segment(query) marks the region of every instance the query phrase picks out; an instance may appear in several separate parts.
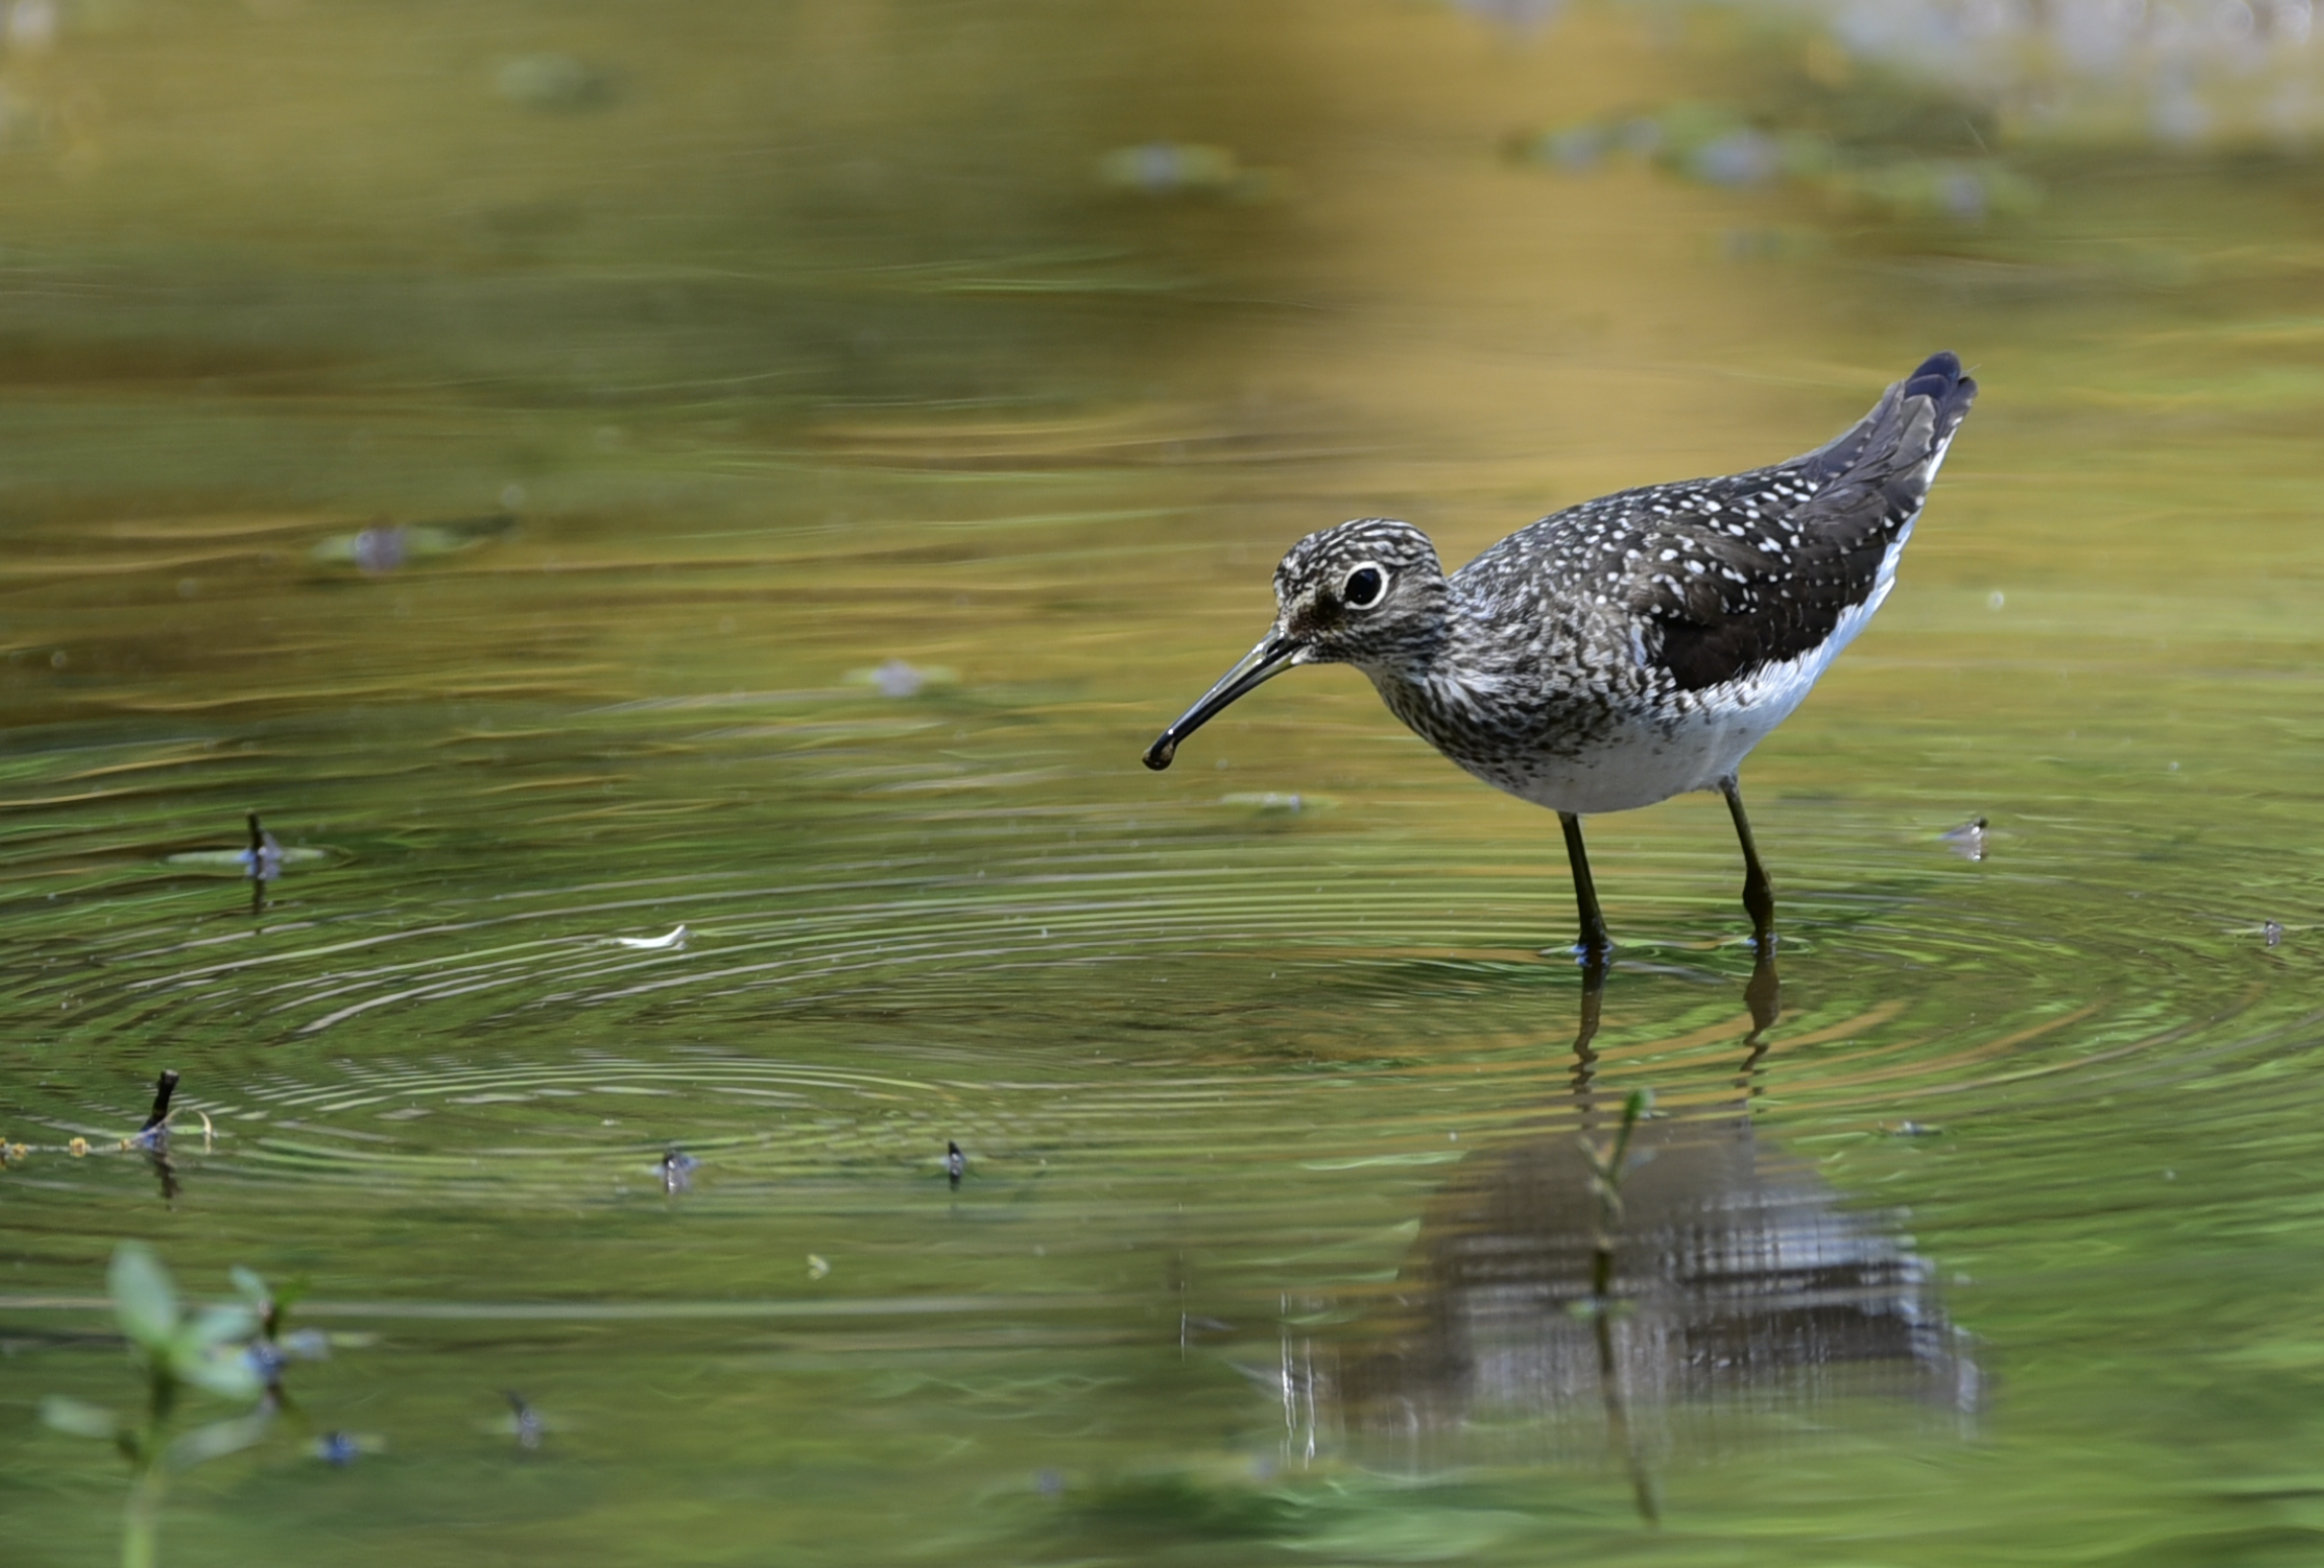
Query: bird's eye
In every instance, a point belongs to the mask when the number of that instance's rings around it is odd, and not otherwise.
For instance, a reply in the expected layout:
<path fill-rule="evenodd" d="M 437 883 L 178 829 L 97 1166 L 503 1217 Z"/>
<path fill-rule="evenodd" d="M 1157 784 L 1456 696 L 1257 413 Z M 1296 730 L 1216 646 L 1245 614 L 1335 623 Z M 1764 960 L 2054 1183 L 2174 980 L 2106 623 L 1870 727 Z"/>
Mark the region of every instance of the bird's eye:
<path fill-rule="evenodd" d="M 1351 572 L 1345 583 L 1343 597 L 1348 606 L 1358 609 L 1370 608 L 1379 602 L 1385 591 L 1386 579 L 1382 570 L 1375 565 L 1365 564 Z"/>

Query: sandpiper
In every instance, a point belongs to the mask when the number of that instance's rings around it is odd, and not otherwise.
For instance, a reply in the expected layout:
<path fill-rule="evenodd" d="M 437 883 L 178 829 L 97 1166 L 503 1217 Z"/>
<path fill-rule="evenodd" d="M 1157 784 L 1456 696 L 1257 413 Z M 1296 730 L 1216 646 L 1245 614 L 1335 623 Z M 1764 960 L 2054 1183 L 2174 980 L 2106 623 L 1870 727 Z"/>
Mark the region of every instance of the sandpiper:
<path fill-rule="evenodd" d="M 1719 789 L 1731 810 L 1747 869 L 1743 897 L 1762 953 L 1774 945 L 1772 892 L 1745 814 L 1736 774 L 1742 759 L 1793 710 L 1891 591 L 1900 555 L 1977 386 L 1946 351 L 1889 388 L 1865 418 L 1826 446 L 1770 468 L 1623 491 L 1554 513 L 1501 540 L 1448 578 L 1427 535 L 1399 519 L 1360 518 L 1311 534 L 1291 547 L 1274 574 L 1279 611 L 1267 636 L 1148 748 L 1146 766 L 1166 769 L 1184 738 L 1240 697 L 1295 664 L 1351 663 L 1367 674 L 1393 713 L 1455 763 L 1495 786 L 1559 813 L 1574 881 L 1584 961 L 1602 965 L 1611 947 L 1586 858 L 1580 817 L 1650 805 L 1685 791 Z"/>

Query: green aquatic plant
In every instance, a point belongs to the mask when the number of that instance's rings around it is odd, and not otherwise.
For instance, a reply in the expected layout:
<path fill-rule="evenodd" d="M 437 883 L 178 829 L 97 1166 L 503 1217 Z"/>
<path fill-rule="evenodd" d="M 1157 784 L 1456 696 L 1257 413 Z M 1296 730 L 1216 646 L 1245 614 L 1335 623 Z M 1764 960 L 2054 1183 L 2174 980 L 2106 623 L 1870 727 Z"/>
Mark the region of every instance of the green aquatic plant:
<path fill-rule="evenodd" d="M 1622 1456 L 1632 1483 L 1634 1504 L 1642 1522 L 1650 1528 L 1659 1526 L 1660 1510 L 1652 1476 L 1630 1424 L 1622 1376 L 1622 1360 L 1615 1342 L 1616 1302 L 1613 1295 L 1615 1257 L 1623 1220 L 1622 1184 L 1630 1168 L 1629 1149 L 1638 1125 L 1652 1109 L 1652 1090 L 1641 1088 L 1627 1094 L 1615 1135 L 1602 1143 L 1583 1135 L 1577 1138 L 1598 1208 L 1594 1239 L 1591 1296 L 1575 1308 L 1590 1319 L 1599 1362 L 1602 1400 L 1611 1444 Z"/>
<path fill-rule="evenodd" d="M 1617 1129 L 1611 1139 L 1601 1143 L 1583 1135 L 1577 1137 L 1582 1156 L 1590 1172 L 1590 1187 L 1597 1201 L 1598 1223 L 1593 1242 L 1592 1296 L 1587 1309 L 1602 1315 L 1611 1300 L 1616 1244 L 1622 1221 L 1621 1187 L 1628 1168 L 1628 1150 L 1638 1124 L 1650 1111 L 1654 1097 L 1648 1088 L 1628 1093 Z"/>
<path fill-rule="evenodd" d="M 122 1568 L 151 1568 L 156 1561 L 159 1514 L 171 1477 L 195 1465 L 247 1448 L 265 1436 L 276 1406 L 267 1396 L 271 1379 L 250 1352 L 265 1327 L 263 1314 L 245 1301 L 186 1311 L 167 1270 L 149 1248 L 132 1240 L 117 1246 L 108 1273 L 108 1288 L 118 1323 L 148 1383 L 143 1416 L 126 1417 L 109 1408 L 61 1395 L 43 1401 L 42 1420 L 62 1432 L 113 1443 L 130 1467 L 131 1485 L 123 1512 Z M 179 1430 L 179 1407 L 190 1392 L 255 1406 L 244 1413 Z M 254 1276 L 237 1270 L 238 1283 L 264 1291 Z"/>
<path fill-rule="evenodd" d="M 290 1308 L 305 1295 L 307 1285 L 303 1277 L 277 1288 L 250 1269 L 236 1265 L 228 1273 L 255 1322 L 244 1351 L 262 1385 L 264 1404 L 269 1411 L 279 1413 L 293 1408 L 282 1382 L 284 1371 L 294 1361 L 326 1359 L 333 1337 L 314 1329 L 290 1330 L 287 1320 Z"/>

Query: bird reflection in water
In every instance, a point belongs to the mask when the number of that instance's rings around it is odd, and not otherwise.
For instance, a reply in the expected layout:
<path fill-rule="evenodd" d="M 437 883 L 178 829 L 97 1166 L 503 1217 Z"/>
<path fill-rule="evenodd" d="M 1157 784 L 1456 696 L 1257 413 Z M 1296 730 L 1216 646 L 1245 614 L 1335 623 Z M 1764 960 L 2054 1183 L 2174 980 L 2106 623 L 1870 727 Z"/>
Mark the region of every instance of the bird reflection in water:
<path fill-rule="evenodd" d="M 1968 1413 L 1977 1405 L 1978 1374 L 1937 1302 L 1931 1267 L 1875 1213 L 1845 1208 L 1812 1167 L 1761 1141 L 1750 1116 L 1780 999 L 1772 952 L 1763 954 L 1745 991 L 1752 1020 L 1730 1097 L 1712 1110 L 1642 1117 L 1643 1098 L 1601 1091 L 1595 1045 L 1605 966 L 1586 968 L 1571 1086 L 1533 1131 L 1469 1155 L 1428 1206 L 1416 1244 L 1384 1301 L 1335 1345 L 1286 1346 L 1286 1386 L 1301 1385 L 1304 1422 L 1337 1426 L 1361 1447 L 1386 1436 L 1422 1464 L 1491 1428 L 1578 1458 L 1607 1452 L 1627 1469 L 1642 1518 L 1657 1521 L 1652 1459 L 1677 1447 L 1715 1446 L 1723 1432 L 1764 1429 L 1748 1418 L 1872 1394 Z"/>

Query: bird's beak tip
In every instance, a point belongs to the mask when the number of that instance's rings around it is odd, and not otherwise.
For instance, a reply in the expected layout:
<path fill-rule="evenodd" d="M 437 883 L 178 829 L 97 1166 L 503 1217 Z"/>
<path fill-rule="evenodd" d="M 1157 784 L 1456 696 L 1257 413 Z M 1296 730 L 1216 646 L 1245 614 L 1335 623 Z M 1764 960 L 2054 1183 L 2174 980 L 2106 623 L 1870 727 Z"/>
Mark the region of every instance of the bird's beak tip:
<path fill-rule="evenodd" d="M 1194 706 L 1163 731 L 1143 755 L 1144 766 L 1157 772 L 1169 768 L 1179 744 L 1232 702 L 1288 667 L 1306 650 L 1303 645 L 1275 632 L 1265 639 L 1222 677 Z"/>

